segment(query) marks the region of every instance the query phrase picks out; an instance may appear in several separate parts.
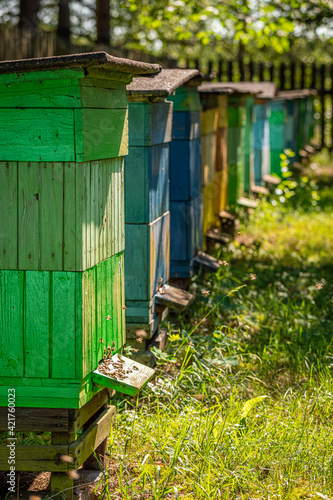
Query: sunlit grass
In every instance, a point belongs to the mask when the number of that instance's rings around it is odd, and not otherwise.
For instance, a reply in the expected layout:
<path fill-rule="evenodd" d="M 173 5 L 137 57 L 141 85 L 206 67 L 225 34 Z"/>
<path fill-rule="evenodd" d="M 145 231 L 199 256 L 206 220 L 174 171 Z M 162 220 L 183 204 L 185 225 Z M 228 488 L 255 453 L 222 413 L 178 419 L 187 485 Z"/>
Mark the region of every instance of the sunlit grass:
<path fill-rule="evenodd" d="M 333 243 L 332 190 L 326 189 L 312 208 L 293 207 L 266 202 L 240 229 L 236 241 L 223 251 L 223 257 L 230 265 L 223 266 L 217 275 L 195 277 L 197 298 L 190 312 L 171 319 L 167 326 L 170 336 L 166 354 L 169 360 L 158 366 L 156 379 L 143 391 L 138 399 L 118 400 L 117 424 L 110 441 L 110 466 L 99 486 L 106 499 L 249 499 L 308 499 L 333 497 L 333 389 L 332 378 L 333 356 Z"/>

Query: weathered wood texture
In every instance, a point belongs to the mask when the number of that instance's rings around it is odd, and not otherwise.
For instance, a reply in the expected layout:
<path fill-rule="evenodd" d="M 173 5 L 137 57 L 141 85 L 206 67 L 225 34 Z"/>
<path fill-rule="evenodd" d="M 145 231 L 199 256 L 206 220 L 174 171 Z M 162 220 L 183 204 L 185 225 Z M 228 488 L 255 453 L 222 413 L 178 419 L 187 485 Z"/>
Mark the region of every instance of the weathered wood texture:
<path fill-rule="evenodd" d="M 126 268 L 125 281 L 126 304 L 129 308 L 128 301 L 150 301 L 154 296 L 158 289 L 160 284 L 168 282 L 169 276 L 170 254 L 170 213 L 168 212 L 150 224 L 126 224 L 126 231 L 125 270 Z"/>
<path fill-rule="evenodd" d="M 270 149 L 271 169 L 271 173 L 281 176 L 281 160 L 280 155 L 283 153 L 285 145 L 285 135 L 286 109 L 285 102 L 281 99 L 274 99 L 271 103 L 270 130 Z"/>
<path fill-rule="evenodd" d="M 173 140 L 170 146 L 170 201 L 179 201 L 192 200 L 201 193 L 201 178 L 202 174 L 201 161 L 201 139 L 199 138 L 191 140 L 184 139 L 180 140 Z"/>
<path fill-rule="evenodd" d="M 171 277 L 185 278 L 191 275 L 193 268 L 193 263 L 192 261 L 198 250 L 202 249 L 202 241 L 203 237 L 202 226 L 203 222 L 202 217 L 202 194 L 193 200 L 181 202 L 170 202 L 171 228 L 172 241 L 170 253 L 171 258 L 170 273 Z"/>
<path fill-rule="evenodd" d="M 171 141 L 172 127 L 172 103 L 168 101 L 155 103 L 145 102 L 131 102 L 129 106 L 129 146 L 151 146 L 157 144 L 162 144 Z"/>
<path fill-rule="evenodd" d="M 262 103 L 256 102 L 254 106 L 254 118 L 253 122 L 254 144 L 254 181 L 255 185 L 261 186 L 263 182 L 263 176 L 270 173 L 270 141 L 269 130 L 270 106 L 269 102 L 262 101 Z"/>
<path fill-rule="evenodd" d="M 124 320 L 123 269 L 123 254 L 120 253 L 82 273 L 37 271 L 0 271 L 0 329 L 2 333 L 0 340 L 0 375 L 1 379 L 0 404 L 5 404 L 2 388 L 14 387 L 28 384 L 33 391 L 19 394 L 16 401 L 17 406 L 41 406 L 43 398 L 51 396 L 37 391 L 48 381 L 48 393 L 52 386 L 54 404 L 58 407 L 65 394 L 79 402 L 81 380 L 93 371 L 102 357 L 103 348 L 115 341 L 115 350 L 119 349 L 124 343 L 125 324 Z M 71 390 L 66 381 L 78 381 Z M 48 406 L 53 407 L 52 401 Z M 29 399 L 29 394 L 34 396 Z"/>
<path fill-rule="evenodd" d="M 216 158 L 215 177 L 215 184 L 220 187 L 214 200 L 214 210 L 216 219 L 218 219 L 219 213 L 226 208 L 227 202 L 228 171 L 227 154 L 228 121 L 228 95 L 217 95 L 218 109 L 218 119 L 217 142 Z"/>
<path fill-rule="evenodd" d="M 0 210 L 3 215 L 3 222 L 0 234 L 0 269 L 67 271 L 80 271 L 88 269 L 118 253 L 124 249 L 124 174 L 122 158 L 112 159 L 82 163 L 40 163 L 18 162 L 0 162 Z"/>
<path fill-rule="evenodd" d="M 155 372 L 154 370 L 146 366 L 144 366 L 131 359 L 117 354 L 114 356 L 104 364 L 111 373 L 111 374 L 105 373 L 99 366 L 93 373 L 93 380 L 98 385 L 110 387 L 123 393 L 133 396 L 137 394 L 149 381 L 153 376 Z M 121 377 L 117 374 L 120 368 L 123 370 Z"/>
<path fill-rule="evenodd" d="M 245 128 L 244 141 L 244 191 L 249 194 L 251 187 L 254 182 L 254 153 L 253 130 L 253 114 L 254 98 L 251 96 L 247 96 L 245 102 L 246 124 Z"/>
<path fill-rule="evenodd" d="M 110 406 L 102 412 L 88 428 L 87 430 L 83 432 L 77 440 L 66 444 L 52 444 L 47 446 L 33 445 L 16 445 L 15 452 L 15 465 L 17 470 L 39 472 L 39 471 L 60 472 L 64 472 L 77 469 L 93 452 L 98 447 L 102 441 L 108 437 L 115 414 L 116 410 L 114 406 Z M 0 470 L 8 470 L 8 462 L 9 450 L 6 445 L 0 445 Z M 71 462 L 62 460 L 60 456 L 67 456 L 72 458 Z M 66 434 L 62 440 L 66 440 Z"/>
<path fill-rule="evenodd" d="M 107 74 L 100 71 L 84 77 L 84 69 L 59 69 L 52 71 L 23 73 L 18 75 L 0 75 L 0 159 L 4 161 L 43 162 L 79 162 L 112 158 L 127 154 L 128 130 L 128 113 L 125 87 L 131 76 L 127 74 L 124 82 L 122 77 L 120 73 Z"/>
<path fill-rule="evenodd" d="M 244 190 L 244 142 L 246 118 L 245 105 L 245 101 L 244 97 L 238 97 L 230 96 L 228 102 L 228 131 L 227 152 L 228 162 L 228 206 L 231 211 L 235 211 L 237 199 L 240 197 Z"/>
<path fill-rule="evenodd" d="M 169 98 L 173 103 L 173 138 L 170 148 L 170 215 L 171 219 L 170 276 L 187 278 L 192 275 L 193 265 L 192 261 L 197 251 L 202 248 L 202 173 L 201 128 L 201 106 L 199 94 L 196 87 L 183 86 L 176 91 L 174 95 Z"/>
<path fill-rule="evenodd" d="M 152 222 L 169 210 L 169 163 L 170 159 L 169 148 L 169 143 L 145 147 L 129 147 L 129 154 L 125 159 L 125 220 L 127 224 L 146 224 Z"/>

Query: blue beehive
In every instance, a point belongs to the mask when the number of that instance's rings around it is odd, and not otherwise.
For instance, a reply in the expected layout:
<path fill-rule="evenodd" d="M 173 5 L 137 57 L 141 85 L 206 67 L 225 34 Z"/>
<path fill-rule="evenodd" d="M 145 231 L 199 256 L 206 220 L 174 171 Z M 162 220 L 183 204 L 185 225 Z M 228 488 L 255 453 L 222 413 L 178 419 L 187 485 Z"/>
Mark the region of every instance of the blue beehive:
<path fill-rule="evenodd" d="M 197 86 L 203 81 L 197 70 L 188 81 L 186 85 L 179 87 L 169 100 L 173 102 L 173 117 L 172 140 L 170 147 L 170 202 L 171 224 L 171 250 L 170 273 L 171 278 L 177 279 L 181 278 L 188 279 L 193 273 L 195 266 L 203 266 L 207 269 L 216 271 L 221 265 L 216 259 L 202 252 L 203 240 L 202 168 L 201 159 L 201 105 Z"/>
<path fill-rule="evenodd" d="M 170 143 L 172 139 L 173 103 L 165 99 L 177 88 L 197 75 L 197 70 L 176 70 L 163 70 L 156 78 L 147 78 L 135 79 L 127 88 L 129 103 L 129 154 L 125 162 L 125 239 L 126 243 L 125 264 L 126 329 L 128 343 L 132 344 L 141 351 L 145 351 L 158 334 L 158 327 L 167 312 L 167 307 L 184 308 L 191 299 L 191 295 L 168 285 L 170 274 L 170 176 L 174 172 L 170 163 Z M 178 191 L 187 191 L 193 188 L 188 180 L 178 176 Z M 146 362 L 150 363 L 151 355 L 146 352 Z M 138 339 L 143 341 L 141 346 L 134 341 Z M 171 229 L 172 237 L 177 238 Z"/>

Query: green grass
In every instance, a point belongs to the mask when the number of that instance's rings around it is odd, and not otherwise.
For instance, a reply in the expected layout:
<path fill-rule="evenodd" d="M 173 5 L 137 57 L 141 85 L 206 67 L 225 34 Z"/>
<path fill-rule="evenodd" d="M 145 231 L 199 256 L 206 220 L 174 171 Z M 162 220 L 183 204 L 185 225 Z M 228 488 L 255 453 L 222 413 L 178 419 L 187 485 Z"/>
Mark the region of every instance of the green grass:
<path fill-rule="evenodd" d="M 117 424 L 110 440 L 110 465 L 99 485 L 100 498 L 113 499 L 271 499 L 296 499 L 333 498 L 333 387 L 332 378 L 333 356 L 333 190 L 322 187 L 320 195 L 305 201 L 297 196 L 282 203 L 263 202 L 247 223 L 241 225 L 237 239 L 228 248 L 220 251 L 220 257 L 229 263 L 216 275 L 196 276 L 197 297 L 190 312 L 173 318 L 168 324 L 169 338 L 167 352 L 161 359 L 156 378 L 136 399 L 118 400 Z M 309 194 L 315 189 L 306 182 Z"/>

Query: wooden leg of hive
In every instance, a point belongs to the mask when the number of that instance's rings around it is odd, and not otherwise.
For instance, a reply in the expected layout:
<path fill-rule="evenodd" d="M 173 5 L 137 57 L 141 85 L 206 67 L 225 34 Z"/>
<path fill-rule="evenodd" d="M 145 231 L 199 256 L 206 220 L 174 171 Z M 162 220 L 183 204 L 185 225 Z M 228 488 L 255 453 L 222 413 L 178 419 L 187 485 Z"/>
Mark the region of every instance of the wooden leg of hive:
<path fill-rule="evenodd" d="M 95 449 L 95 453 L 92 453 L 88 459 L 84 462 L 82 467 L 85 469 L 96 470 L 103 470 L 106 462 L 107 440 L 109 438 L 105 438 L 101 444 Z M 109 406 L 106 402 L 84 425 L 82 429 L 84 433 L 88 428 L 97 417 Z"/>
<path fill-rule="evenodd" d="M 58 493 L 60 495 L 55 498 L 70 500 L 74 498 L 73 480 L 67 472 L 51 472 L 51 495 Z M 51 437 L 52 445 L 69 445 L 73 441 L 74 437 L 74 433 L 62 432 L 52 432 Z M 67 461 L 67 457 L 63 457 L 63 461 Z"/>

